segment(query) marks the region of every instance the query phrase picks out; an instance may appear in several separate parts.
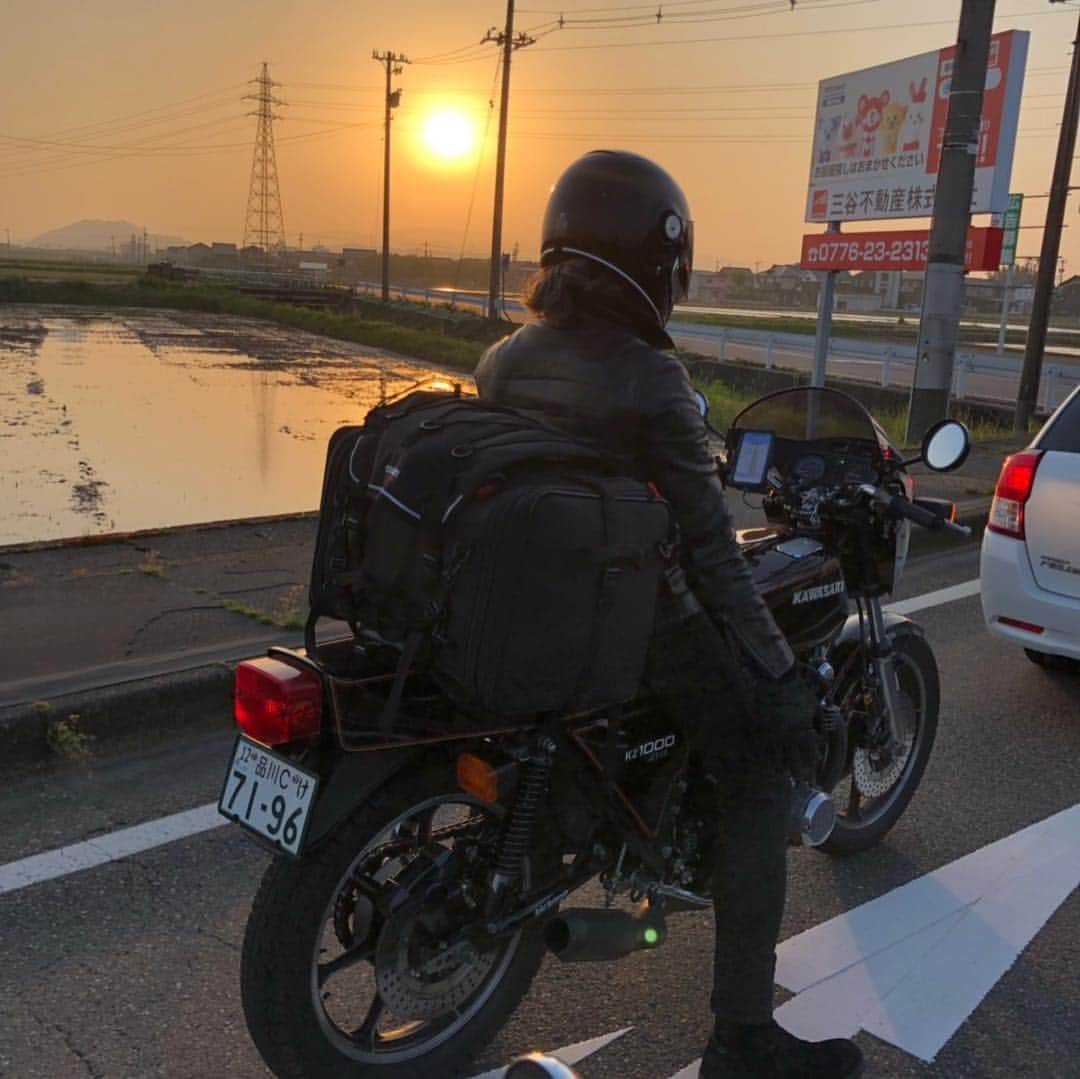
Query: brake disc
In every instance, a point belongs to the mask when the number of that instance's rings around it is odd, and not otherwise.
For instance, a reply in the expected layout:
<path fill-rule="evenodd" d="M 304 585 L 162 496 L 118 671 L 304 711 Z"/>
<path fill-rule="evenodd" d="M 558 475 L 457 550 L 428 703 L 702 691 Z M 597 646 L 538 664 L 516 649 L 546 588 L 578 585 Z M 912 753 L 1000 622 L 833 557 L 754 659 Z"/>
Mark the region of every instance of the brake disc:
<path fill-rule="evenodd" d="M 375 953 L 375 970 L 380 996 L 397 1017 L 412 1019 L 433 1019 L 461 1006 L 477 991 L 495 964 L 498 953 L 480 954 L 470 942 L 463 940 L 441 949 L 422 939 L 426 934 L 414 911 L 404 910 L 389 919 L 380 934 Z"/>
<path fill-rule="evenodd" d="M 917 722 L 914 704 L 906 694 L 899 692 L 895 696 L 898 713 L 897 718 L 902 740 L 890 755 L 883 755 L 877 750 L 860 747 L 854 751 L 852 774 L 854 784 L 862 796 L 869 799 L 883 796 L 893 788 L 905 769 L 913 751 Z"/>

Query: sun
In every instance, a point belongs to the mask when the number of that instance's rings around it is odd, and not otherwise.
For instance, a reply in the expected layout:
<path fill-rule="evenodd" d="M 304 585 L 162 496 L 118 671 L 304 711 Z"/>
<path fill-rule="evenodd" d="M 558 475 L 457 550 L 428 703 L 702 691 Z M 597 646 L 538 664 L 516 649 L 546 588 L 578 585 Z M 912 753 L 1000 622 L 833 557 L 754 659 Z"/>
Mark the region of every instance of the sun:
<path fill-rule="evenodd" d="M 457 109 L 441 109 L 428 114 L 422 124 L 422 140 L 427 150 L 435 157 L 449 161 L 460 159 L 472 151 L 477 141 L 476 126 L 467 115 Z"/>

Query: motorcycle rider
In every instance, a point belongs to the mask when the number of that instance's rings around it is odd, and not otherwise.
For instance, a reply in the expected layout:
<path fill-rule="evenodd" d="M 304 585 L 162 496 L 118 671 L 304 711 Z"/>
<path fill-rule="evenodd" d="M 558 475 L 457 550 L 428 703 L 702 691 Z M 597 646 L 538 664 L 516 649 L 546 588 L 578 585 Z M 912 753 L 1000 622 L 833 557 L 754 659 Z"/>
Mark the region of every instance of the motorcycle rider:
<path fill-rule="evenodd" d="M 807 1043 L 784 1030 L 771 1018 L 776 949 L 784 904 L 792 777 L 810 778 L 815 763 L 814 696 L 797 672 L 794 656 L 754 585 L 749 566 L 738 550 L 704 421 L 683 365 L 666 351 L 675 347 L 664 329 L 675 303 L 686 296 L 692 266 L 693 228 L 686 197 L 669 174 L 646 158 L 623 151 L 593 151 L 571 164 L 552 188 L 543 222 L 540 274 L 529 287 L 525 302 L 538 318 L 488 349 L 475 373 L 480 396 L 494 403 L 537 412 L 569 432 L 598 441 L 627 460 L 635 473 L 654 484 L 670 503 L 679 527 L 681 562 L 689 589 L 704 613 L 686 618 L 671 601 L 660 606 L 649 661 L 649 687 L 687 730 L 715 797 L 717 826 L 709 859 L 716 925 L 712 1004 L 716 1022 L 700 1068 L 703 1079 L 725 1076 L 813 1079 L 856 1076 L 861 1072 L 861 1052 L 849 1039 Z"/>

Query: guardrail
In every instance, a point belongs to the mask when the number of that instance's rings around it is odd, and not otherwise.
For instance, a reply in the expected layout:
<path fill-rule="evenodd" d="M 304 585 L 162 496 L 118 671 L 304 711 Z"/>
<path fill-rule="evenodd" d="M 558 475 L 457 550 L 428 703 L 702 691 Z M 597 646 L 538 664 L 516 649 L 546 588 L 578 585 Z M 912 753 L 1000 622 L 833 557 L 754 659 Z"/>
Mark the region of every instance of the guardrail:
<path fill-rule="evenodd" d="M 810 335 L 771 332 L 679 322 L 672 322 L 668 328 L 670 332 L 684 338 L 695 338 L 719 344 L 719 360 L 725 360 L 728 346 L 741 344 L 765 350 L 764 366 L 769 369 L 775 366 L 777 352 L 814 354 L 814 337 Z M 829 358 L 879 365 L 878 382 L 885 388 L 892 383 L 893 367 L 915 368 L 917 351 L 912 346 L 833 337 L 829 344 Z M 988 375 L 1019 380 L 1022 364 L 1021 358 L 977 352 L 957 352 L 954 363 L 953 394 L 958 399 L 964 399 L 968 392 L 967 380 L 970 375 Z M 1044 362 L 1040 390 L 1040 406 L 1051 412 L 1080 382 L 1080 363 Z M 1005 394 L 996 399 L 1011 399 Z"/>
<path fill-rule="evenodd" d="M 695 338 L 719 345 L 719 360 L 727 359 L 727 346 L 741 344 L 764 350 L 764 365 L 768 370 L 775 366 L 778 353 L 805 353 L 812 357 L 815 339 L 812 335 L 774 332 L 676 321 L 668 324 L 669 333 L 685 338 Z M 877 380 L 882 387 L 891 386 L 893 367 L 915 368 L 917 350 L 912 346 L 839 337 L 832 337 L 829 344 L 829 358 L 878 365 Z M 972 375 L 988 375 L 1019 380 L 1023 360 L 1014 356 L 997 356 L 990 353 L 964 351 L 955 355 L 952 395 L 962 401 L 968 394 L 968 378 Z M 1044 362 L 1039 397 L 1039 406 L 1049 413 L 1080 383 L 1080 362 L 1076 363 Z M 487 295 L 474 290 L 446 290 L 391 286 L 391 294 L 402 298 L 486 309 Z M 503 298 L 503 312 L 519 312 L 525 309 L 516 299 Z M 364 282 L 356 290 L 367 294 L 380 294 L 381 285 Z M 995 396 L 982 393 L 974 396 L 999 400 L 1014 400 L 1014 392 Z"/>

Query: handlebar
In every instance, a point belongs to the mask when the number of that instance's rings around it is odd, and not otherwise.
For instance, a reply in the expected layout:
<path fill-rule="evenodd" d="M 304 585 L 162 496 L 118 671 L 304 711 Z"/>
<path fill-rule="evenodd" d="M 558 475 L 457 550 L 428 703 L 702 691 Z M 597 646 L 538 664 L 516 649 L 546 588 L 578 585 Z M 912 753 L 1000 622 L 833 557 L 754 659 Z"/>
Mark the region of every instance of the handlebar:
<path fill-rule="evenodd" d="M 914 503 L 900 495 L 891 495 L 887 492 L 868 484 L 860 486 L 861 491 L 866 494 L 874 501 L 883 506 L 890 515 L 900 518 L 905 518 L 931 531 L 950 531 L 969 538 L 972 533 L 970 527 L 957 524 L 938 514 Z"/>

